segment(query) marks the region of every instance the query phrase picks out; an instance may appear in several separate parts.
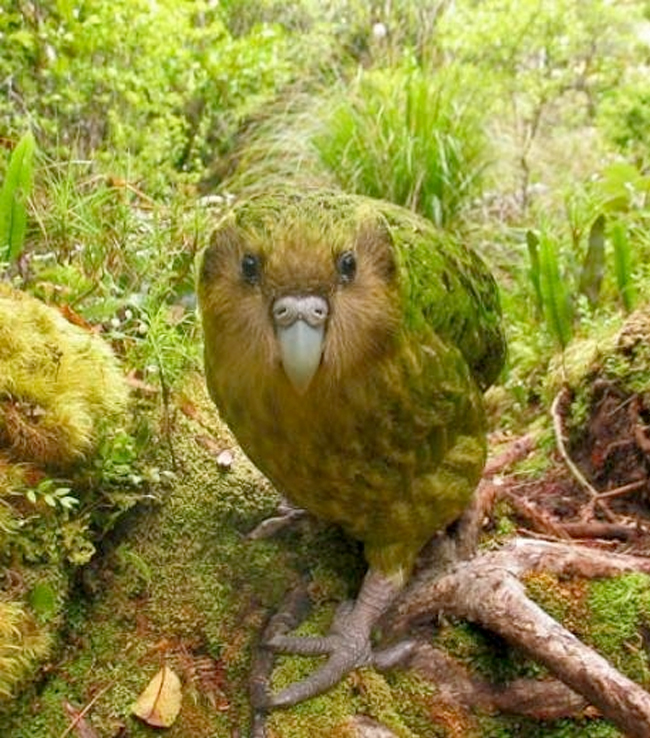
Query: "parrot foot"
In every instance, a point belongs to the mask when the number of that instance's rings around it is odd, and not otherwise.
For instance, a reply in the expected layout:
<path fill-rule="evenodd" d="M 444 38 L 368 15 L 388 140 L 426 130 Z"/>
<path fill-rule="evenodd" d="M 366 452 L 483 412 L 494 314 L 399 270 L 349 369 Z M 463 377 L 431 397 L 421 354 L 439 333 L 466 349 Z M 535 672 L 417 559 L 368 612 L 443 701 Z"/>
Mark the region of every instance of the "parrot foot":
<path fill-rule="evenodd" d="M 258 707 L 266 709 L 289 707 L 326 691 L 335 685 L 353 669 L 366 666 L 373 666 L 381 670 L 389 669 L 408 659 L 415 645 L 415 641 L 404 641 L 385 649 L 374 651 L 371 642 L 372 626 L 388 607 L 399 591 L 389 580 L 370 570 L 357 600 L 353 603 L 345 603 L 339 607 L 328 635 L 321 637 L 307 637 L 282 634 L 274 634 L 263 645 L 274 652 L 311 656 L 328 655 L 327 661 L 305 680 L 293 684 L 274 695 L 266 693 L 263 704 Z"/>

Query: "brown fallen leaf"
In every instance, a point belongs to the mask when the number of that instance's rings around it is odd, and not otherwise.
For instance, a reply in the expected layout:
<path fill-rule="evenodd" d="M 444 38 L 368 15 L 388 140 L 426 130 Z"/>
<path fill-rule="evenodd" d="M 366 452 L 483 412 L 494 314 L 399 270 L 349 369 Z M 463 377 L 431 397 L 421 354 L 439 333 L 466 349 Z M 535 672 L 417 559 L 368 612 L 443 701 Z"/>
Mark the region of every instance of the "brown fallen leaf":
<path fill-rule="evenodd" d="M 94 333 L 99 332 L 99 328 L 89 322 L 75 311 L 68 304 L 59 305 L 58 308 L 62 315 L 72 324 L 82 328 L 89 332 Z"/>
<path fill-rule="evenodd" d="M 152 679 L 131 708 L 133 713 L 147 724 L 156 727 L 170 727 L 175 721 L 180 711 L 182 694 L 180 679 L 172 669 L 165 665 L 159 671 Z"/>

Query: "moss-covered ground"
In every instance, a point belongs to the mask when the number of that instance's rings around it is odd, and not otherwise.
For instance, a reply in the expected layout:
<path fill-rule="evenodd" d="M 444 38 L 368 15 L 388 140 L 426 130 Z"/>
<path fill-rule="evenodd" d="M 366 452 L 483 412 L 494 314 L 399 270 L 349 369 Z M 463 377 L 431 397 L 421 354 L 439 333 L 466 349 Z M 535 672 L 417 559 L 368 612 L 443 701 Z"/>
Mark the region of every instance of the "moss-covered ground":
<path fill-rule="evenodd" d="M 152 444 L 151 457 L 162 473 L 153 498 L 128 514 L 103 544 L 94 561 L 79 573 L 68 601 L 57 655 L 45 667 L 42 678 L 4 711 L 2 738 L 59 738 L 69 725 L 66 702 L 79 709 L 93 702 L 86 718 L 102 738 L 119 735 L 141 738 L 160 734 L 131 715 L 131 705 L 164 662 L 180 675 L 184 689 L 180 716 L 165 733 L 170 738 L 217 738 L 249 734 L 250 714 L 247 693 L 251 654 L 266 619 L 300 578 L 306 578 L 314 609 L 301 629 L 307 632 L 323 632 L 338 602 L 355 593 L 364 569 L 360 547 L 333 528 L 303 523 L 270 539 L 250 540 L 245 535 L 276 507 L 277 495 L 240 452 L 212 409 L 199 376 L 187 382 L 186 396 L 174 401 L 172 444 L 174 464 L 164 439 Z M 366 668 L 351 675 L 330 693 L 271 716 L 268 733 L 275 738 L 302 738 L 306 736 L 351 737 L 350 721 L 358 713 L 373 717 L 401 738 L 489 737 L 494 738 L 613 738 L 617 732 L 598 719 L 568 720 L 547 724 L 511 717 L 478 715 L 438 698 L 435 686 L 398 670 L 384 676 Z M 642 637 L 650 625 L 650 589 L 647 577 L 637 575 L 588 583 L 537 575 L 526 580 L 530 595 L 642 685 L 649 683 L 648 654 Z M 545 672 L 487 632 L 464 623 L 444 623 L 431 636 L 477 676 L 502 683 L 519 676 L 540 677 Z M 313 660 L 282 656 L 272 677 L 276 689 L 313 669 Z M 230 468 L 219 468 L 214 452 L 231 448 L 235 460 Z M 214 442 L 203 443 L 208 427 Z"/>

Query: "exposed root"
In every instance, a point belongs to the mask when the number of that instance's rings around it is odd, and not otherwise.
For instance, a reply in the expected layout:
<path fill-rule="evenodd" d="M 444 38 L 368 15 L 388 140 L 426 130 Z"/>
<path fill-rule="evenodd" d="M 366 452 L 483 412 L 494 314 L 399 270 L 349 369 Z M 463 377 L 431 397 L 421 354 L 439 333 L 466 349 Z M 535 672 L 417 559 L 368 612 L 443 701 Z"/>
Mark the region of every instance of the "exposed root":
<path fill-rule="evenodd" d="M 275 659 L 273 652 L 261 646 L 255 650 L 249 678 L 249 693 L 253 711 L 252 730 L 251 734 L 252 738 L 266 738 L 266 711 L 260 707 L 265 704 L 267 696 L 270 690 L 270 681 Z M 289 592 L 279 611 L 271 617 L 261 636 L 260 642 L 264 644 L 276 635 L 283 635 L 296 628 L 309 612 L 310 602 L 305 582 L 301 582 L 299 586 Z"/>
<path fill-rule="evenodd" d="M 562 682 L 557 680 L 516 679 L 506 685 L 497 685 L 471 676 L 466 669 L 446 653 L 423 642 L 417 646 L 410 663 L 410 668 L 437 684 L 441 701 L 462 705 L 466 709 L 479 709 L 487 713 L 500 712 L 519 715 L 539 720 L 552 720 L 584 714 L 588 708 L 588 702 Z"/>
<path fill-rule="evenodd" d="M 481 625 L 497 634 L 548 668 L 550 672 L 593 705 L 618 728 L 631 738 L 643 738 L 650 735 L 650 694 L 618 671 L 604 658 L 583 643 L 529 599 L 519 578 L 526 572 L 542 570 L 565 576 L 602 577 L 633 571 L 650 572 L 650 560 L 571 545 L 521 539 L 517 539 L 500 550 L 481 554 L 468 561 L 461 561 L 433 579 L 418 581 L 398 605 L 391 624 L 394 632 L 402 632 L 416 621 L 447 616 L 462 618 Z"/>
<path fill-rule="evenodd" d="M 522 499 L 496 475 L 529 452 L 532 443 L 526 438 L 518 440 L 489 462 L 473 501 L 453 528 L 433 539 L 423 553 L 417 574 L 384 623 L 384 632 L 390 639 L 398 638 L 417 624 L 447 616 L 468 620 L 487 628 L 547 668 L 557 679 L 517 679 L 505 686 L 491 684 L 473 676 L 447 654 L 424 643 L 415 644 L 408 666 L 434 680 L 443 702 L 467 709 L 474 707 L 490 712 L 501 711 L 546 720 L 600 713 L 628 736 L 639 738 L 650 736 L 650 695 L 530 600 L 520 579 L 528 573 L 542 571 L 565 577 L 601 578 L 632 572 L 650 573 L 650 559 L 569 543 L 571 537 L 632 539 L 643 532 L 639 526 L 618 520 L 563 523 Z M 557 542 L 518 537 L 499 549 L 477 553 L 479 536 L 498 496 L 506 496 L 519 513 L 532 520 L 546 534 L 556 538 Z M 266 642 L 275 633 L 284 633 L 294 628 L 306 612 L 308 598 L 304 584 L 289 595 L 283 609 L 270 620 L 262 641 Z M 252 705 L 261 705 L 269 687 L 273 655 L 261 648 L 254 661 L 250 685 Z M 253 738 L 266 738 L 265 713 L 258 709 L 254 717 Z M 554 412 L 557 434 L 562 435 L 561 416 L 556 405 Z"/>
<path fill-rule="evenodd" d="M 551 412 L 557 447 L 562 458 L 570 472 L 583 488 L 587 491 L 591 498 L 591 504 L 600 508 L 600 509 L 610 522 L 615 520 L 615 516 L 606 503 L 601 498 L 599 493 L 586 478 L 571 458 L 566 448 L 565 441 L 564 424 L 563 420 L 567 406 L 570 400 L 570 390 L 565 385 L 556 396 L 553 401 L 551 408 Z"/>

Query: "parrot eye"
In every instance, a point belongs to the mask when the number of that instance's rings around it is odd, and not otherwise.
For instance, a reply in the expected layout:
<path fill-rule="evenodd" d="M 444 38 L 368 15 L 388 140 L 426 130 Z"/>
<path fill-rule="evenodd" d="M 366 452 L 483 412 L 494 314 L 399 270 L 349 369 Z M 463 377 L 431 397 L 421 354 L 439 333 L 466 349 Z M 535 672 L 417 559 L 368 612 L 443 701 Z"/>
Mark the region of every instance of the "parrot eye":
<path fill-rule="evenodd" d="M 243 278 L 248 284 L 253 285 L 257 284 L 259 282 L 261 274 L 261 259 L 256 255 L 248 253 L 243 256 L 241 262 L 241 271 Z"/>
<path fill-rule="evenodd" d="M 357 263 L 355 254 L 351 251 L 345 251 L 337 258 L 337 268 L 342 282 L 347 283 L 351 282 L 356 275 Z"/>

